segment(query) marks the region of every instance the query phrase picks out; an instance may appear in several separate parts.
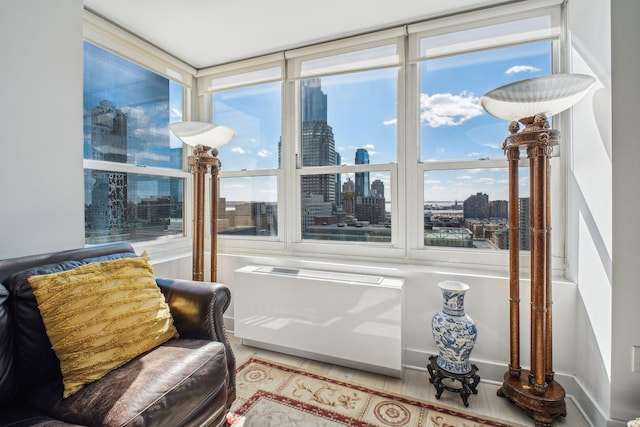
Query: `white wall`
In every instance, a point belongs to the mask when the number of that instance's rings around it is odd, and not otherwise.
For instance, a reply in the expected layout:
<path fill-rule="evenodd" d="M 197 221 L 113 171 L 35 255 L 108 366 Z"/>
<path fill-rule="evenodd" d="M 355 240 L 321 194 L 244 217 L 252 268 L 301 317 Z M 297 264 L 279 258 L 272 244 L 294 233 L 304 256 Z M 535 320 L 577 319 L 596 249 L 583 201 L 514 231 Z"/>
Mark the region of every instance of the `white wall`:
<path fill-rule="evenodd" d="M 640 372 L 631 372 L 631 345 L 640 346 L 640 287 L 638 273 L 640 230 L 636 225 L 637 219 L 636 215 L 640 209 L 640 168 L 638 164 L 640 157 L 640 145 L 638 137 L 638 102 L 640 98 L 640 29 L 638 22 L 640 15 L 640 3 L 636 0 L 611 0 L 612 80 L 612 102 L 613 214 L 613 249 L 614 259 L 612 271 L 613 283 L 613 301 L 611 399 L 611 417 L 619 419 L 631 419 L 640 416 Z"/>
<path fill-rule="evenodd" d="M 569 277 L 578 284 L 578 297 L 576 303 L 576 345 L 574 353 L 576 376 L 587 393 L 578 398 L 590 419 L 603 423 L 610 411 L 611 325 L 612 252 L 611 217 L 611 134 L 610 130 L 611 86 L 609 0 L 569 0 L 568 5 L 568 18 L 570 54 L 569 68 L 571 72 L 593 75 L 597 81 L 595 89 L 585 101 L 572 110 L 571 128 L 565 141 L 572 140 L 572 145 L 567 147 L 570 152 L 568 169 L 568 231 Z"/>
<path fill-rule="evenodd" d="M 0 208 L 0 258 L 79 247 L 84 244 L 84 221 L 83 202 L 82 137 L 82 0 L 21 0 L 17 1 L 3 1 L 0 16 L 0 80 L 3 84 L 0 106 L 0 128 L 2 132 L 0 147 L 0 181 L 2 200 Z"/>
<path fill-rule="evenodd" d="M 574 143 L 569 170 L 569 199 L 568 222 L 570 226 L 570 275 L 578 284 L 575 361 L 577 379 L 585 391 L 581 402 L 595 425 L 626 426 L 626 421 L 640 416 L 640 372 L 632 372 L 632 345 L 640 345 L 640 288 L 637 283 L 637 245 L 640 240 L 640 231 L 635 225 L 635 216 L 640 204 L 638 196 L 640 146 L 636 134 L 636 105 L 639 98 L 640 54 L 638 47 L 640 36 L 637 20 L 640 15 L 640 3 L 636 0 L 568 0 L 568 21 L 571 51 L 571 71 L 593 75 L 599 82 L 589 104 L 573 109 L 572 134 Z"/>

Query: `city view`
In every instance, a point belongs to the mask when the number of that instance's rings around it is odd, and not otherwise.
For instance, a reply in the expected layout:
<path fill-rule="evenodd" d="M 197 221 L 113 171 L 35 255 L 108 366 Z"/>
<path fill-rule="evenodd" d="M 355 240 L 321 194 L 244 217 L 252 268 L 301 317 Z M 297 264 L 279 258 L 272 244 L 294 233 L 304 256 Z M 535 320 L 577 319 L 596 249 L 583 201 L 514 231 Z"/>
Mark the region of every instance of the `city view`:
<path fill-rule="evenodd" d="M 357 172 L 350 174 L 330 174 L 304 175 L 301 179 L 301 223 L 303 239 L 371 242 L 386 243 L 391 242 L 391 226 L 392 222 L 388 186 L 391 180 L 388 172 Z M 447 202 L 424 202 L 424 246 L 441 246 L 463 248 L 508 249 L 508 200 L 489 200 L 489 194 L 478 192 L 459 201 Z M 328 120 L 328 96 L 322 89 L 322 80 L 317 78 L 301 81 L 302 129 L 302 167 L 309 167 L 348 164 L 336 148 L 335 136 Z M 276 202 L 232 201 L 222 196 L 219 211 L 219 234 L 273 236 L 278 234 Z M 372 164 L 368 148 L 355 148 L 352 152 L 353 165 Z M 528 198 L 522 198 L 519 203 L 520 221 L 527 225 L 529 216 Z M 521 249 L 529 249 L 529 233 L 521 233 L 520 240 Z M 223 180 L 222 188 L 240 188 L 241 184 Z M 495 179 L 505 185 L 507 177 L 500 177 Z M 493 173 L 504 174 L 507 170 L 498 170 Z M 431 184 L 425 178 L 425 187 Z M 479 178 L 480 183 L 487 178 Z M 529 230 L 526 226 L 520 230 Z"/>
<path fill-rule="evenodd" d="M 507 124 L 484 113 L 478 104 L 479 95 L 500 85 L 550 72 L 550 44 L 546 42 L 420 62 L 420 163 L 426 165 L 441 162 L 467 162 L 469 168 L 424 168 L 424 245 L 469 248 L 508 249 L 506 167 L 483 167 L 482 160 L 504 158 L 501 148 Z M 392 167 L 385 171 L 384 164 L 398 165 L 397 127 L 398 67 L 299 80 L 300 168 L 333 167 L 332 173 L 300 174 L 299 190 L 301 237 L 306 240 L 322 240 L 390 243 L 392 239 Z M 89 44 L 85 45 L 85 159 L 180 169 L 186 156 L 179 141 L 168 130 L 165 124 L 182 119 L 182 86 Z M 273 82 L 212 93 L 212 121 L 236 129 L 237 137 L 219 150 L 222 163 L 218 228 L 221 235 L 254 236 L 278 236 L 278 185 L 277 172 L 282 162 L 282 82 Z M 183 235 L 184 178 L 85 168 L 85 226 L 88 243 L 118 240 L 142 240 Z M 528 171 L 520 171 L 520 221 L 528 219 Z M 521 249 L 528 249 L 528 236 L 520 235 Z M 335 166 L 351 166 L 345 173 L 335 173 Z M 247 176 L 239 176 L 240 171 L 255 171 Z M 259 170 L 272 171 L 260 176 Z"/>

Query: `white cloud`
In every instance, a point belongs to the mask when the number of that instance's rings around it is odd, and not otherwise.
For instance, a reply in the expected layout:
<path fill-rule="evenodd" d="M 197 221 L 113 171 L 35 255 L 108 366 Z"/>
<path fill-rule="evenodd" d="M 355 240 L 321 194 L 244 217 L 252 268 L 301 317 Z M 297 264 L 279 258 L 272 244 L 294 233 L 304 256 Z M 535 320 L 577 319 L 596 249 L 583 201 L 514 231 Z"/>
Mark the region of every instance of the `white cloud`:
<path fill-rule="evenodd" d="M 495 180 L 493 178 L 489 177 L 482 177 L 480 178 L 475 180 L 476 183 L 490 184 L 495 182 Z"/>
<path fill-rule="evenodd" d="M 534 73 L 537 72 L 541 71 L 539 68 L 531 66 L 523 65 L 516 65 L 518 66 L 513 66 L 509 68 L 509 69 L 505 71 L 505 74 L 508 75 L 524 72 Z"/>
<path fill-rule="evenodd" d="M 362 147 L 362 148 L 366 149 L 368 151 L 374 150 L 375 149 L 375 145 L 371 144 L 367 144 Z"/>
<path fill-rule="evenodd" d="M 383 125 L 387 126 L 390 125 L 395 125 L 397 123 L 397 119 L 390 119 L 392 120 L 387 120 L 383 121 Z"/>
<path fill-rule="evenodd" d="M 478 103 L 478 98 L 472 94 L 465 91 L 457 95 L 446 93 L 441 93 L 432 95 L 424 94 L 420 94 L 420 114 L 421 122 L 431 127 L 450 126 L 457 126 L 468 120 L 483 114 L 483 109 Z"/>
<path fill-rule="evenodd" d="M 246 152 L 243 148 L 239 147 L 234 147 L 230 150 L 234 153 L 241 154 L 245 154 Z"/>
<path fill-rule="evenodd" d="M 256 154 L 260 157 L 268 157 L 270 154 L 270 152 L 265 149 L 262 149 Z"/>

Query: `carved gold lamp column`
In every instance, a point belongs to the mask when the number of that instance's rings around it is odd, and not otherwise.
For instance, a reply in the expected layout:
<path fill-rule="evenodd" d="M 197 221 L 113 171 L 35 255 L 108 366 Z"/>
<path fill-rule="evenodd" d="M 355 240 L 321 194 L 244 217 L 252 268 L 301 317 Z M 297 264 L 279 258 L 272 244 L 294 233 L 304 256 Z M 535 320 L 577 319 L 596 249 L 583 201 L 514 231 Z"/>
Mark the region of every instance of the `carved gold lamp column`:
<path fill-rule="evenodd" d="M 555 381 L 552 363 L 552 306 L 550 172 L 549 162 L 555 145 L 559 144 L 560 132 L 549 128 L 547 117 L 561 112 L 577 103 L 587 92 L 594 82 L 591 76 L 572 74 L 557 74 L 525 80 L 495 89 L 482 97 L 480 103 L 485 110 L 496 117 L 511 121 L 509 128 L 510 135 L 506 137 L 503 146 L 508 161 L 509 177 L 509 236 L 510 300 L 509 304 L 510 320 L 510 353 L 509 368 L 498 394 L 509 399 L 518 406 L 531 412 L 536 426 L 550 427 L 555 416 L 566 416 L 565 392 L 561 385 Z M 521 150 L 525 150 L 529 161 L 531 222 L 530 275 L 531 286 L 530 317 L 531 340 L 530 345 L 530 370 L 523 369 L 520 365 L 520 328 L 519 307 L 520 299 L 518 187 L 518 166 Z M 525 125 L 521 131 L 519 123 Z"/>
<path fill-rule="evenodd" d="M 217 156 L 219 147 L 229 142 L 237 133 L 230 128 L 205 122 L 196 122 L 189 121 L 173 123 L 170 126 L 171 131 L 185 144 L 195 147 L 192 155 L 187 158 L 193 177 L 193 251 L 192 276 L 193 280 L 204 281 L 204 218 L 205 196 L 205 176 L 210 170 L 212 177 L 210 206 L 211 204 L 211 282 L 217 281 L 217 226 L 218 204 L 218 190 L 219 184 L 218 173 L 221 167 L 221 163 Z"/>

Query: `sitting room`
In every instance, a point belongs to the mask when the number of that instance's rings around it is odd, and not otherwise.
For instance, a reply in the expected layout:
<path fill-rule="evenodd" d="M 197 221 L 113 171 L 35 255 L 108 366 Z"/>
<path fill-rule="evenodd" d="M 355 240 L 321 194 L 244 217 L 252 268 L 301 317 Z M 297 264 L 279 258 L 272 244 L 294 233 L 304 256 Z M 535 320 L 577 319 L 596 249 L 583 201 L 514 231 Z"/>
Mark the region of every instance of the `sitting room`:
<path fill-rule="evenodd" d="M 404 0 L 383 4 L 361 1 L 291 2 L 228 2 L 131 0 L 26 0 L 2 3 L 0 16 L 2 75 L 6 80 L 0 117 L 5 136 L 0 151 L 3 204 L 0 215 L 0 425 L 247 426 L 287 425 L 564 426 L 622 427 L 640 425 L 640 292 L 634 255 L 640 234 L 632 221 L 640 170 L 631 159 L 640 156 L 630 104 L 640 97 L 639 4 L 636 0 L 467 0 L 447 3 Z M 470 333 L 465 337 L 438 330 L 452 317 Z M 531 133 L 536 143 L 520 142 Z"/>

